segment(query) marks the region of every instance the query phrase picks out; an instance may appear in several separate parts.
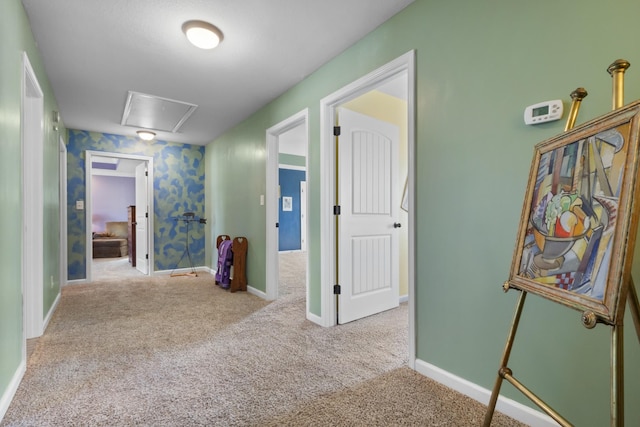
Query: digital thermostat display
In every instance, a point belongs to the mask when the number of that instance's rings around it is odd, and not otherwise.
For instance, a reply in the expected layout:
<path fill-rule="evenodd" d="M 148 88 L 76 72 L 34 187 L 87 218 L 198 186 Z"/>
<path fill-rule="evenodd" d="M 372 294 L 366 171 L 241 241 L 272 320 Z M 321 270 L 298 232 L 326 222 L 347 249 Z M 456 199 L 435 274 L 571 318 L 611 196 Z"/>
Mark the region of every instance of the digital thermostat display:
<path fill-rule="evenodd" d="M 549 112 L 549 107 L 548 105 L 544 105 L 546 106 L 535 108 L 533 110 L 533 117 L 537 117 L 548 114 Z"/>
<path fill-rule="evenodd" d="M 561 100 L 552 100 L 531 105 L 526 108 L 524 112 L 524 118 L 525 124 L 530 125 L 561 119 L 563 114 L 563 104 Z"/>

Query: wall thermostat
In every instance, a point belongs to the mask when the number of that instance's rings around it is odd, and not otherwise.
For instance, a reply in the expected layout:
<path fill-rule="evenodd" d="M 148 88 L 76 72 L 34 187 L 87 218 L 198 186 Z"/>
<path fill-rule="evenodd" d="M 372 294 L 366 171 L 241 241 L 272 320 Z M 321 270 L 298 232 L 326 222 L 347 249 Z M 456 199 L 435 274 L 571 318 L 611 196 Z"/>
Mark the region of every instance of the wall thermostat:
<path fill-rule="evenodd" d="M 550 121 L 553 121 L 561 119 L 563 114 L 563 105 L 562 100 L 551 100 L 527 106 L 524 112 L 524 120 L 526 125 L 532 125 Z"/>

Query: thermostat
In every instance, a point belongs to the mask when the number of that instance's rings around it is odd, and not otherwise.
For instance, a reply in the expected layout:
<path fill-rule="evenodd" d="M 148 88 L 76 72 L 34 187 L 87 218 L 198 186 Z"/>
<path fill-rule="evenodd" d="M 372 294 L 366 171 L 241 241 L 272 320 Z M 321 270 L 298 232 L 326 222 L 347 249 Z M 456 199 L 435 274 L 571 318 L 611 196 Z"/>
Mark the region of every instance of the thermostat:
<path fill-rule="evenodd" d="M 563 112 L 563 105 L 562 100 L 551 100 L 527 106 L 524 112 L 524 118 L 525 124 L 530 125 L 537 124 L 545 122 L 558 120 L 562 118 Z"/>

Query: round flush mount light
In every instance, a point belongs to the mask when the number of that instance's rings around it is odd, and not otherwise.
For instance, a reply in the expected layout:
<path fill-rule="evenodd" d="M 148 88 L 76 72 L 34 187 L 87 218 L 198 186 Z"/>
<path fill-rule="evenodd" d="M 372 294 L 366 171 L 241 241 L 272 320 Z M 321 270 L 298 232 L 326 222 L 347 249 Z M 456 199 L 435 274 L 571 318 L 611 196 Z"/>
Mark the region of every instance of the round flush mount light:
<path fill-rule="evenodd" d="M 146 130 L 138 130 L 137 133 L 140 138 L 145 141 L 149 141 L 153 140 L 156 134 L 154 132 Z"/>
<path fill-rule="evenodd" d="M 223 34 L 219 29 L 213 25 L 207 22 L 199 20 L 186 21 L 182 26 L 182 30 L 190 42 L 197 47 L 203 49 L 213 49 L 223 40 Z"/>

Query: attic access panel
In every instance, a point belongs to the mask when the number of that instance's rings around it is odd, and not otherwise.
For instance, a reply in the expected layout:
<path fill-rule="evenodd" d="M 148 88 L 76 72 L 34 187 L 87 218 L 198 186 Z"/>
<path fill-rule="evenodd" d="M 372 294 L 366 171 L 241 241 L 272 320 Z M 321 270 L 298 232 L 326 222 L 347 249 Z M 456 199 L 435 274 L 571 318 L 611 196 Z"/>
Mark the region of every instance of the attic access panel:
<path fill-rule="evenodd" d="M 177 132 L 179 129 L 195 110 L 197 105 L 189 103 L 156 96 L 132 91 L 129 90 L 125 106 L 121 125 L 162 131 Z"/>

